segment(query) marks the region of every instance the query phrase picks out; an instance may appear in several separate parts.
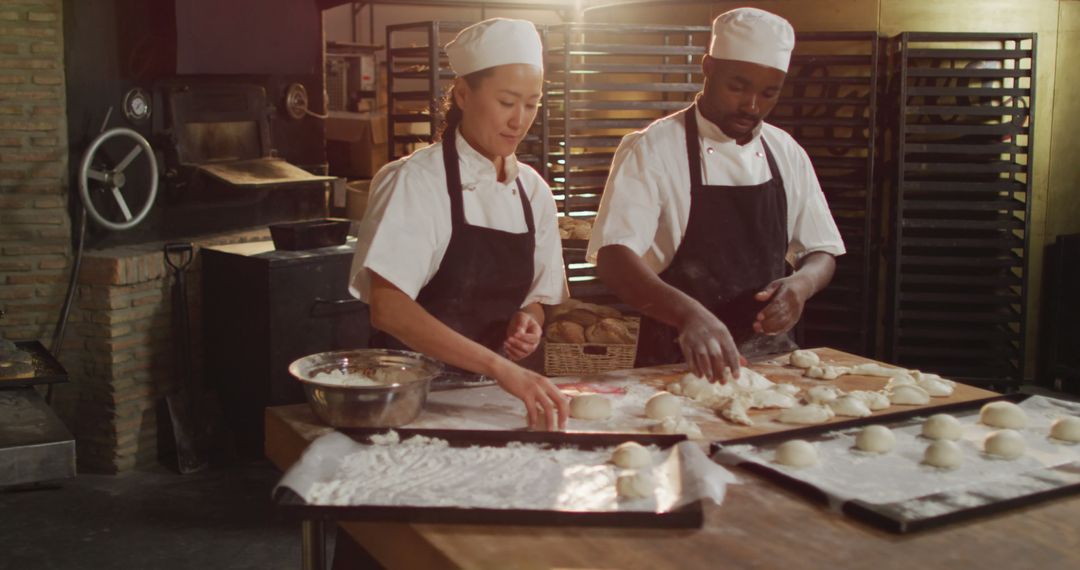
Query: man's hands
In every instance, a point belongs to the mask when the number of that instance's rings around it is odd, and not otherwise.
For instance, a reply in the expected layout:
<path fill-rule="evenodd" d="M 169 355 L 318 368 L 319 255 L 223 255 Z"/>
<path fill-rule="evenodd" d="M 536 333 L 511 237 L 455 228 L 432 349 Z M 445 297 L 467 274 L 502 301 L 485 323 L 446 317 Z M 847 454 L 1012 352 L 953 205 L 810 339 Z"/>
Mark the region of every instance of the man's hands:
<path fill-rule="evenodd" d="M 738 378 L 741 359 L 733 338 L 726 325 L 710 312 L 699 304 L 697 308 L 685 319 L 679 328 L 680 333 L 678 340 L 686 361 L 694 374 L 715 381 L 724 382 L 723 369 L 729 367 L 733 378 Z"/>
<path fill-rule="evenodd" d="M 504 360 L 506 364 L 505 369 L 498 371 L 494 376 L 499 385 L 509 393 L 522 401 L 525 406 L 529 429 L 545 430 L 564 429 L 569 412 L 568 399 L 548 378 Z"/>
<path fill-rule="evenodd" d="M 755 299 L 760 302 L 768 302 L 767 306 L 759 312 L 753 325 L 754 332 L 772 335 L 782 334 L 792 329 L 800 319 L 806 302 L 814 292 L 813 284 L 804 276 L 796 273 L 786 277 L 775 280 L 755 295 Z"/>
<path fill-rule="evenodd" d="M 532 315 L 525 311 L 518 311 L 513 315 L 508 326 L 506 339 L 503 346 L 505 353 L 511 360 L 518 361 L 532 354 L 538 347 L 543 333 L 541 325 Z"/>

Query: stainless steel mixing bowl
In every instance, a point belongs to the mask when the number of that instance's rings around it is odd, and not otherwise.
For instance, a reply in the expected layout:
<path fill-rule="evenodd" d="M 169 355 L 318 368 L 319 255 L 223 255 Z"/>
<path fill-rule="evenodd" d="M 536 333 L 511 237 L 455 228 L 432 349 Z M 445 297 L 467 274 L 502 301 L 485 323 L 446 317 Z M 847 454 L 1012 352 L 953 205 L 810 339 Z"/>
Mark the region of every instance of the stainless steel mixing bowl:
<path fill-rule="evenodd" d="M 413 422 L 424 406 L 432 379 L 441 373 L 443 367 L 441 363 L 417 353 L 406 351 L 379 349 L 353 349 L 318 353 L 303 357 L 290 364 L 289 372 L 303 384 L 308 401 L 315 412 L 323 421 L 336 428 L 371 427 L 397 427 Z M 387 383 L 374 386 L 349 386 L 318 382 L 314 377 L 320 373 L 329 373 L 335 370 L 345 373 L 358 373 L 387 380 Z"/>

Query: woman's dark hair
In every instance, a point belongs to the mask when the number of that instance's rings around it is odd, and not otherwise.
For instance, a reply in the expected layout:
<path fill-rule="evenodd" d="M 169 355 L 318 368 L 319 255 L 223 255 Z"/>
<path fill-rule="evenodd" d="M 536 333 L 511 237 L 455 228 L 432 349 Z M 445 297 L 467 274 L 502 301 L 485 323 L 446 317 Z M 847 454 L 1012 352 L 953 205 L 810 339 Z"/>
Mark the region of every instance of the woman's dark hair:
<path fill-rule="evenodd" d="M 435 142 L 441 141 L 444 134 L 447 130 L 456 128 L 461 121 L 463 113 L 460 107 L 456 103 L 454 95 L 453 83 L 447 89 L 440 103 L 440 111 L 442 116 L 442 120 L 439 127 L 436 132 L 434 138 Z M 467 74 L 462 77 L 472 90 L 478 89 L 483 78 L 493 74 L 495 68 L 487 68 Z"/>

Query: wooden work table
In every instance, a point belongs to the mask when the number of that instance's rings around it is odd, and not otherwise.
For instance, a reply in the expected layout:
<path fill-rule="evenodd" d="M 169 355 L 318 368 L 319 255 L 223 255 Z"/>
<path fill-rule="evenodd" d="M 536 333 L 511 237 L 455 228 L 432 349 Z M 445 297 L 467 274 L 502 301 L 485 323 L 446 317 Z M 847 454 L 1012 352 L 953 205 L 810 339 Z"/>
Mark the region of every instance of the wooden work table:
<path fill-rule="evenodd" d="M 915 534 L 894 536 L 820 507 L 795 494 L 735 468 L 740 484 L 729 486 L 723 505 L 706 502 L 704 528 L 692 530 L 666 530 L 375 523 L 340 523 L 340 527 L 387 568 L 781 568 L 785 569 L 808 568 L 921 568 L 1080 568 L 1080 496 L 1068 497 Z M 312 440 L 330 430 L 318 420 L 306 405 L 267 408 L 265 453 L 282 471 L 289 468 Z"/>

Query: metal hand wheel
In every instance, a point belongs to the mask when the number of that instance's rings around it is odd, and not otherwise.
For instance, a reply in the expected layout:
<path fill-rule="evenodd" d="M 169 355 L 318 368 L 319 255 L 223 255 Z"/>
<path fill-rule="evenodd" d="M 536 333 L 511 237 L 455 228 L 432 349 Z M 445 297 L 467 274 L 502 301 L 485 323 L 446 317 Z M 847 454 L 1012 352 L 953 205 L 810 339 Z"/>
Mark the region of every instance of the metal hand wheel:
<path fill-rule="evenodd" d="M 77 176 L 81 198 L 88 215 L 96 222 L 106 228 L 114 230 L 124 230 L 134 227 L 146 217 L 154 203 L 158 186 L 158 170 L 153 151 L 148 141 L 138 133 L 128 128 L 114 128 L 102 133 L 93 140 L 83 156 Z M 125 172 L 132 163 L 141 157 L 148 163 L 150 174 L 150 187 L 143 205 L 133 214 L 123 191 L 128 182 Z M 131 139 L 134 145 L 121 161 L 111 168 L 103 165 L 102 159 L 96 156 L 104 143 L 114 138 Z M 105 217 L 94 204 L 91 198 L 91 190 L 95 192 L 109 193 L 115 201 L 124 219 L 123 221 L 113 221 Z"/>

